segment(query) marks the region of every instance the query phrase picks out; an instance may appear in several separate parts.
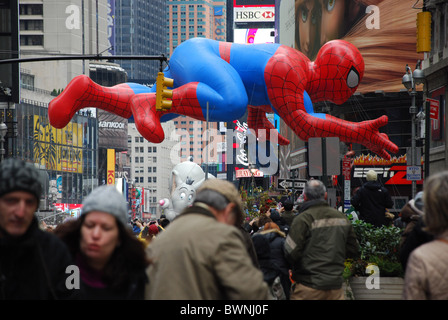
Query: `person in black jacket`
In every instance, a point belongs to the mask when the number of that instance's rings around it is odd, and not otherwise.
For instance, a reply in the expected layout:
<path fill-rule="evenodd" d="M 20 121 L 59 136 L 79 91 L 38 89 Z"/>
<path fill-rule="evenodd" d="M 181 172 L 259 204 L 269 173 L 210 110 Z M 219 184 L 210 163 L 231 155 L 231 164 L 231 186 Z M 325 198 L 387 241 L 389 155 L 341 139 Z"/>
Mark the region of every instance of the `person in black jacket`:
<path fill-rule="evenodd" d="M 393 208 L 393 202 L 387 189 L 382 186 L 377 180 L 377 173 L 373 170 L 369 170 L 366 176 L 367 182 L 362 185 L 351 199 L 351 203 L 357 212 L 359 212 L 359 219 L 360 219 L 377 227 L 381 227 L 383 225 L 388 225 L 390 221 L 386 216 L 386 208 Z"/>
<path fill-rule="evenodd" d="M 0 300 L 33 299 L 31 300 L 63 299 L 76 298 L 79 292 L 66 286 L 66 280 L 70 274 L 66 273 L 71 263 L 71 259 L 67 247 L 54 235 L 39 228 L 37 219 L 34 214 L 38 207 L 42 192 L 42 181 L 38 170 L 30 164 L 18 159 L 9 158 L 0 163 Z"/>

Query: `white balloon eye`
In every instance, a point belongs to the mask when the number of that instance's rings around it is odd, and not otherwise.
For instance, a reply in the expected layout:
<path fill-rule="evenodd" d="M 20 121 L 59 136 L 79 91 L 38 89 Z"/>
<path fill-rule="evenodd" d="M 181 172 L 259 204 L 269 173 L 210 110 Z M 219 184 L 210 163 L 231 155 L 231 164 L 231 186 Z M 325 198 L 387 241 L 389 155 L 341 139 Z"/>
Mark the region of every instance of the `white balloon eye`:
<path fill-rule="evenodd" d="M 186 195 L 183 191 L 180 195 L 180 199 L 182 199 L 182 201 L 185 197 Z"/>
<path fill-rule="evenodd" d="M 190 194 L 188 197 L 188 201 L 191 201 L 193 199 L 193 195 Z"/>
<path fill-rule="evenodd" d="M 352 67 L 349 72 L 347 76 L 347 80 L 346 80 L 348 88 L 354 88 L 358 86 L 359 84 L 360 79 L 359 74 L 355 68 L 353 67 Z"/>

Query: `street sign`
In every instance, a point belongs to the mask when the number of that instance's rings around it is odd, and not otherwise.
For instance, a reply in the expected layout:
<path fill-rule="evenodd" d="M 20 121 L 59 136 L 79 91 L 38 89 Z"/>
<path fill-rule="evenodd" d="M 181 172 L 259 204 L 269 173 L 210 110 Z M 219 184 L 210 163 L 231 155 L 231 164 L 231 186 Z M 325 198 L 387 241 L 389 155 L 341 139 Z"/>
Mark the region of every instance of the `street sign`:
<path fill-rule="evenodd" d="M 407 166 L 406 177 L 407 180 L 412 181 L 417 181 L 421 180 L 421 167 L 419 166 Z"/>
<path fill-rule="evenodd" d="M 295 179 L 297 180 L 291 179 L 278 179 L 278 188 L 285 189 L 292 189 L 294 184 L 294 189 L 304 189 L 306 184 L 307 180 L 303 180 Z"/>

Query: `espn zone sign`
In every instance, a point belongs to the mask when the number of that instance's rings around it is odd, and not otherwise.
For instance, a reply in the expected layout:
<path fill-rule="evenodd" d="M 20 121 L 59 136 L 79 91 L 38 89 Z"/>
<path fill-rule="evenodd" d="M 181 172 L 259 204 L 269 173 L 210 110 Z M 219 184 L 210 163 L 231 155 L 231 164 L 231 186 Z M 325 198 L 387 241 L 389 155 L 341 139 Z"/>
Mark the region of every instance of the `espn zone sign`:
<path fill-rule="evenodd" d="M 355 166 L 354 169 L 353 178 L 364 178 L 365 180 L 366 175 L 369 170 L 374 170 L 377 174 L 379 179 L 381 179 L 385 185 L 411 185 L 412 181 L 406 179 L 407 167 L 406 165 L 393 165 L 390 167 L 359 167 Z M 422 184 L 424 180 L 419 180 L 416 184 Z"/>

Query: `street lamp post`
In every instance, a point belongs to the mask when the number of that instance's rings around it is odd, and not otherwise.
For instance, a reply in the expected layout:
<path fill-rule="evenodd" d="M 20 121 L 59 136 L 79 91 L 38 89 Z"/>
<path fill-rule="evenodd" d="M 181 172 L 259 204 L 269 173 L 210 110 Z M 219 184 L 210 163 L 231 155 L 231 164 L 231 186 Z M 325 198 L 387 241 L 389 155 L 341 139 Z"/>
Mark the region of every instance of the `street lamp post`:
<path fill-rule="evenodd" d="M 402 82 L 406 89 L 411 90 L 410 93 L 412 99 L 411 102 L 411 106 L 409 110 L 411 117 L 411 166 L 417 166 L 416 138 L 416 113 L 417 115 L 416 98 L 417 93 L 415 87 L 415 86 L 423 83 L 424 79 L 424 74 L 421 68 L 421 61 L 419 60 L 413 73 L 411 69 L 407 64 L 406 67 L 406 72 L 402 79 Z M 412 179 L 412 198 L 414 198 L 416 194 L 416 181 Z"/>
<path fill-rule="evenodd" d="M 3 161 L 5 153 L 4 145 L 5 139 L 4 139 L 6 135 L 8 129 L 6 124 L 3 122 L 1 122 L 0 125 L 0 162 Z"/>

